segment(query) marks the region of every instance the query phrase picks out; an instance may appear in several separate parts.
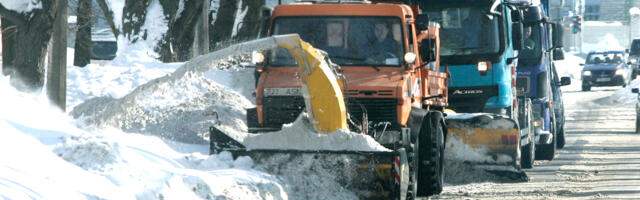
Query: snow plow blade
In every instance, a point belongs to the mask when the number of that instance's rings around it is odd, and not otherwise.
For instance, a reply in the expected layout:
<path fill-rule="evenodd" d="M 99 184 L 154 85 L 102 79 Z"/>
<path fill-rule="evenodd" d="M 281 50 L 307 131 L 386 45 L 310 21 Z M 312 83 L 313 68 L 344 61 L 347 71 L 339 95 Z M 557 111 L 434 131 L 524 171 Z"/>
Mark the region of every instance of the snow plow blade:
<path fill-rule="evenodd" d="M 234 158 L 241 156 L 249 156 L 254 162 L 255 168 L 285 178 L 303 176 L 299 174 L 291 174 L 292 171 L 312 171 L 306 175 L 317 175 L 330 174 L 330 177 L 321 177 L 329 179 L 343 188 L 352 192 L 360 199 L 394 199 L 399 196 L 406 197 L 409 181 L 409 168 L 406 153 L 403 149 L 395 151 L 387 151 L 311 150 L 285 149 L 248 149 L 239 142 L 212 126 L 210 130 L 210 155 L 226 151 L 230 152 Z"/>
<path fill-rule="evenodd" d="M 457 161 L 482 164 L 495 165 L 505 165 L 514 167 L 520 170 L 520 134 L 518 125 L 515 120 L 495 114 L 468 114 L 458 115 L 449 116 L 445 119 L 449 132 L 447 138 L 447 144 L 446 148 L 450 148 L 451 152 L 454 152 L 451 158 Z"/>

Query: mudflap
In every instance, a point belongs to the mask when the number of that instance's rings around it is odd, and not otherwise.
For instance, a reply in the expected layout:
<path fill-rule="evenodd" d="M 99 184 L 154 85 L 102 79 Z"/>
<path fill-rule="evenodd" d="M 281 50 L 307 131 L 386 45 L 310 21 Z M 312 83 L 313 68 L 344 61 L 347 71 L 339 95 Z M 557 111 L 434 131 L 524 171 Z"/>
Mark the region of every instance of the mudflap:
<path fill-rule="evenodd" d="M 512 166 L 520 171 L 521 166 L 520 163 L 521 156 L 520 147 L 520 130 L 516 121 L 501 115 L 484 113 L 472 114 L 459 114 L 450 116 L 445 119 L 448 130 L 446 148 L 451 148 L 451 152 L 455 152 L 456 155 L 451 155 L 453 159 L 464 162 L 493 165 L 499 165 Z"/>
<path fill-rule="evenodd" d="M 305 176 L 301 174 L 291 174 L 292 171 L 301 171 L 305 169 L 322 174 L 331 174 L 331 177 L 322 177 L 330 179 L 341 187 L 354 193 L 361 199 L 406 199 L 410 173 L 406 150 L 402 148 L 392 151 L 359 151 L 309 150 L 283 149 L 248 149 L 239 142 L 225 134 L 213 125 L 210 129 L 210 154 L 226 151 L 230 152 L 234 157 L 245 156 L 252 158 L 256 169 L 281 177 L 294 176 Z"/>

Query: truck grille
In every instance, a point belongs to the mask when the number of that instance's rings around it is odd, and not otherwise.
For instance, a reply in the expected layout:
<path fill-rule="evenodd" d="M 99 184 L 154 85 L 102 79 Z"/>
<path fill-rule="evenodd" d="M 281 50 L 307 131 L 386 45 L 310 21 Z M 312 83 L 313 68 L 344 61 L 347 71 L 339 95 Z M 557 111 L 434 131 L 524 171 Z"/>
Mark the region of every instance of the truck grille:
<path fill-rule="evenodd" d="M 366 110 L 369 121 L 376 122 L 396 122 L 397 100 L 392 98 L 349 98 L 347 101 L 347 110 L 352 118 L 353 120 L 362 121 L 362 115 L 363 111 L 362 106 Z M 263 98 L 264 112 L 263 120 L 265 124 L 281 124 L 293 122 L 305 107 L 303 98 L 300 96 L 276 96 Z"/>
<path fill-rule="evenodd" d="M 615 70 L 593 70 L 592 72 L 591 70 L 592 76 L 603 76 L 601 75 L 611 76 L 615 74 Z"/>
<path fill-rule="evenodd" d="M 293 122 L 305 107 L 304 102 L 302 96 L 275 96 L 271 97 L 267 97 L 263 98 L 263 115 L 263 122 L 266 124 L 274 124 L 281 125 L 279 124 L 289 123 Z"/>
<path fill-rule="evenodd" d="M 397 100 L 390 98 L 349 98 L 347 105 L 347 109 L 352 119 L 362 121 L 363 106 L 366 111 L 368 117 L 368 121 L 377 122 L 388 122 L 395 123 L 397 115 Z"/>

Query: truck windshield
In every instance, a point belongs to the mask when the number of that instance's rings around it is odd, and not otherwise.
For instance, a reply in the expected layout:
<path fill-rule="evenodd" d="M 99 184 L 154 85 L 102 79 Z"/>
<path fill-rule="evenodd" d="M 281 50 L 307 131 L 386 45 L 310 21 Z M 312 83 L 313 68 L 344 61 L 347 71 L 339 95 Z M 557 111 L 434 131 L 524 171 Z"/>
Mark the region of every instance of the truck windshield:
<path fill-rule="evenodd" d="M 296 33 L 300 35 L 301 39 L 326 52 L 334 63 L 345 66 L 353 65 L 364 66 L 399 66 L 401 63 L 402 53 L 404 52 L 403 43 L 403 37 L 400 19 L 396 17 L 331 17 L 324 16 L 320 17 L 280 17 L 275 19 L 273 29 L 273 35 Z M 280 48 L 271 52 L 269 58 L 269 64 L 275 66 L 294 66 L 295 62 L 291 55 L 284 48 Z"/>
<path fill-rule="evenodd" d="M 519 54 L 519 58 L 522 62 L 533 61 L 537 61 L 541 58 L 542 54 L 541 41 L 541 35 L 540 31 L 541 27 L 540 24 L 532 24 L 524 27 L 523 33 L 524 35 L 524 45 Z"/>
<path fill-rule="evenodd" d="M 623 53 L 619 52 L 621 53 L 593 53 L 588 55 L 587 59 L 586 64 L 618 64 L 623 62 Z"/>
<path fill-rule="evenodd" d="M 441 48 L 440 55 L 445 56 L 473 55 L 484 54 L 491 54 L 498 53 L 500 49 L 499 32 L 499 16 L 495 16 L 491 19 L 486 15 L 488 8 L 474 7 L 463 7 L 459 8 L 446 8 L 439 10 L 428 11 L 430 20 L 438 22 L 441 26 L 440 32 L 441 44 Z"/>

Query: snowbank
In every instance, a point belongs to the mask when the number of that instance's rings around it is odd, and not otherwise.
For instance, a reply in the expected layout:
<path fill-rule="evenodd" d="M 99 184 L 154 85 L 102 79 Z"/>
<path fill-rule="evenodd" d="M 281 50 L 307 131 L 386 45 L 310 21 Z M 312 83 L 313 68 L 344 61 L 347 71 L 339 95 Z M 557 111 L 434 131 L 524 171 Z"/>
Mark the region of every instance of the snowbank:
<path fill-rule="evenodd" d="M 629 9 L 630 16 L 631 15 L 640 15 L 640 8 L 636 7 L 633 7 Z"/>
<path fill-rule="evenodd" d="M 625 50 L 626 48 L 622 45 L 621 40 L 617 39 L 614 35 L 608 33 L 600 39 L 599 40 L 597 40 L 601 42 L 595 43 L 587 43 L 583 42 L 582 47 L 582 52 L 584 53 L 588 53 L 594 51 L 598 51 L 619 50 Z M 616 25 L 612 25 L 610 26 L 614 26 Z"/>
<path fill-rule="evenodd" d="M 0 157 L 0 198 L 13 199 L 35 198 L 40 199 L 203 199 L 217 198 L 238 199 L 257 199 L 262 198 L 287 199 L 287 193 L 279 178 L 252 169 L 253 161 L 246 157 L 240 157 L 234 160 L 228 152 L 208 156 L 208 145 L 193 145 L 137 134 L 128 134 L 116 129 L 95 129 L 85 130 L 83 126 L 77 127 L 76 121 L 49 104 L 45 96 L 37 94 L 25 94 L 17 91 L 11 87 L 7 78 L 0 76 L 0 91 L 4 94 L 0 101 L 0 129 L 0 151 L 4 152 Z"/>
<path fill-rule="evenodd" d="M 633 106 L 634 105 L 638 102 L 638 94 L 632 93 L 631 90 L 633 88 L 640 88 L 640 79 L 634 79 L 629 85 L 623 88 L 617 90 L 608 98 L 608 102 L 611 104 L 616 104 L 629 105 Z"/>
<path fill-rule="evenodd" d="M 306 114 L 301 114 L 294 123 L 285 125 L 281 131 L 274 132 L 255 135 L 250 135 L 244 138 L 243 144 L 250 149 L 286 149 L 309 150 L 333 150 L 337 151 L 342 150 L 367 151 L 391 151 L 378 143 L 373 138 L 368 135 L 353 133 L 348 130 L 340 130 L 330 133 L 321 133 L 315 131 Z"/>

